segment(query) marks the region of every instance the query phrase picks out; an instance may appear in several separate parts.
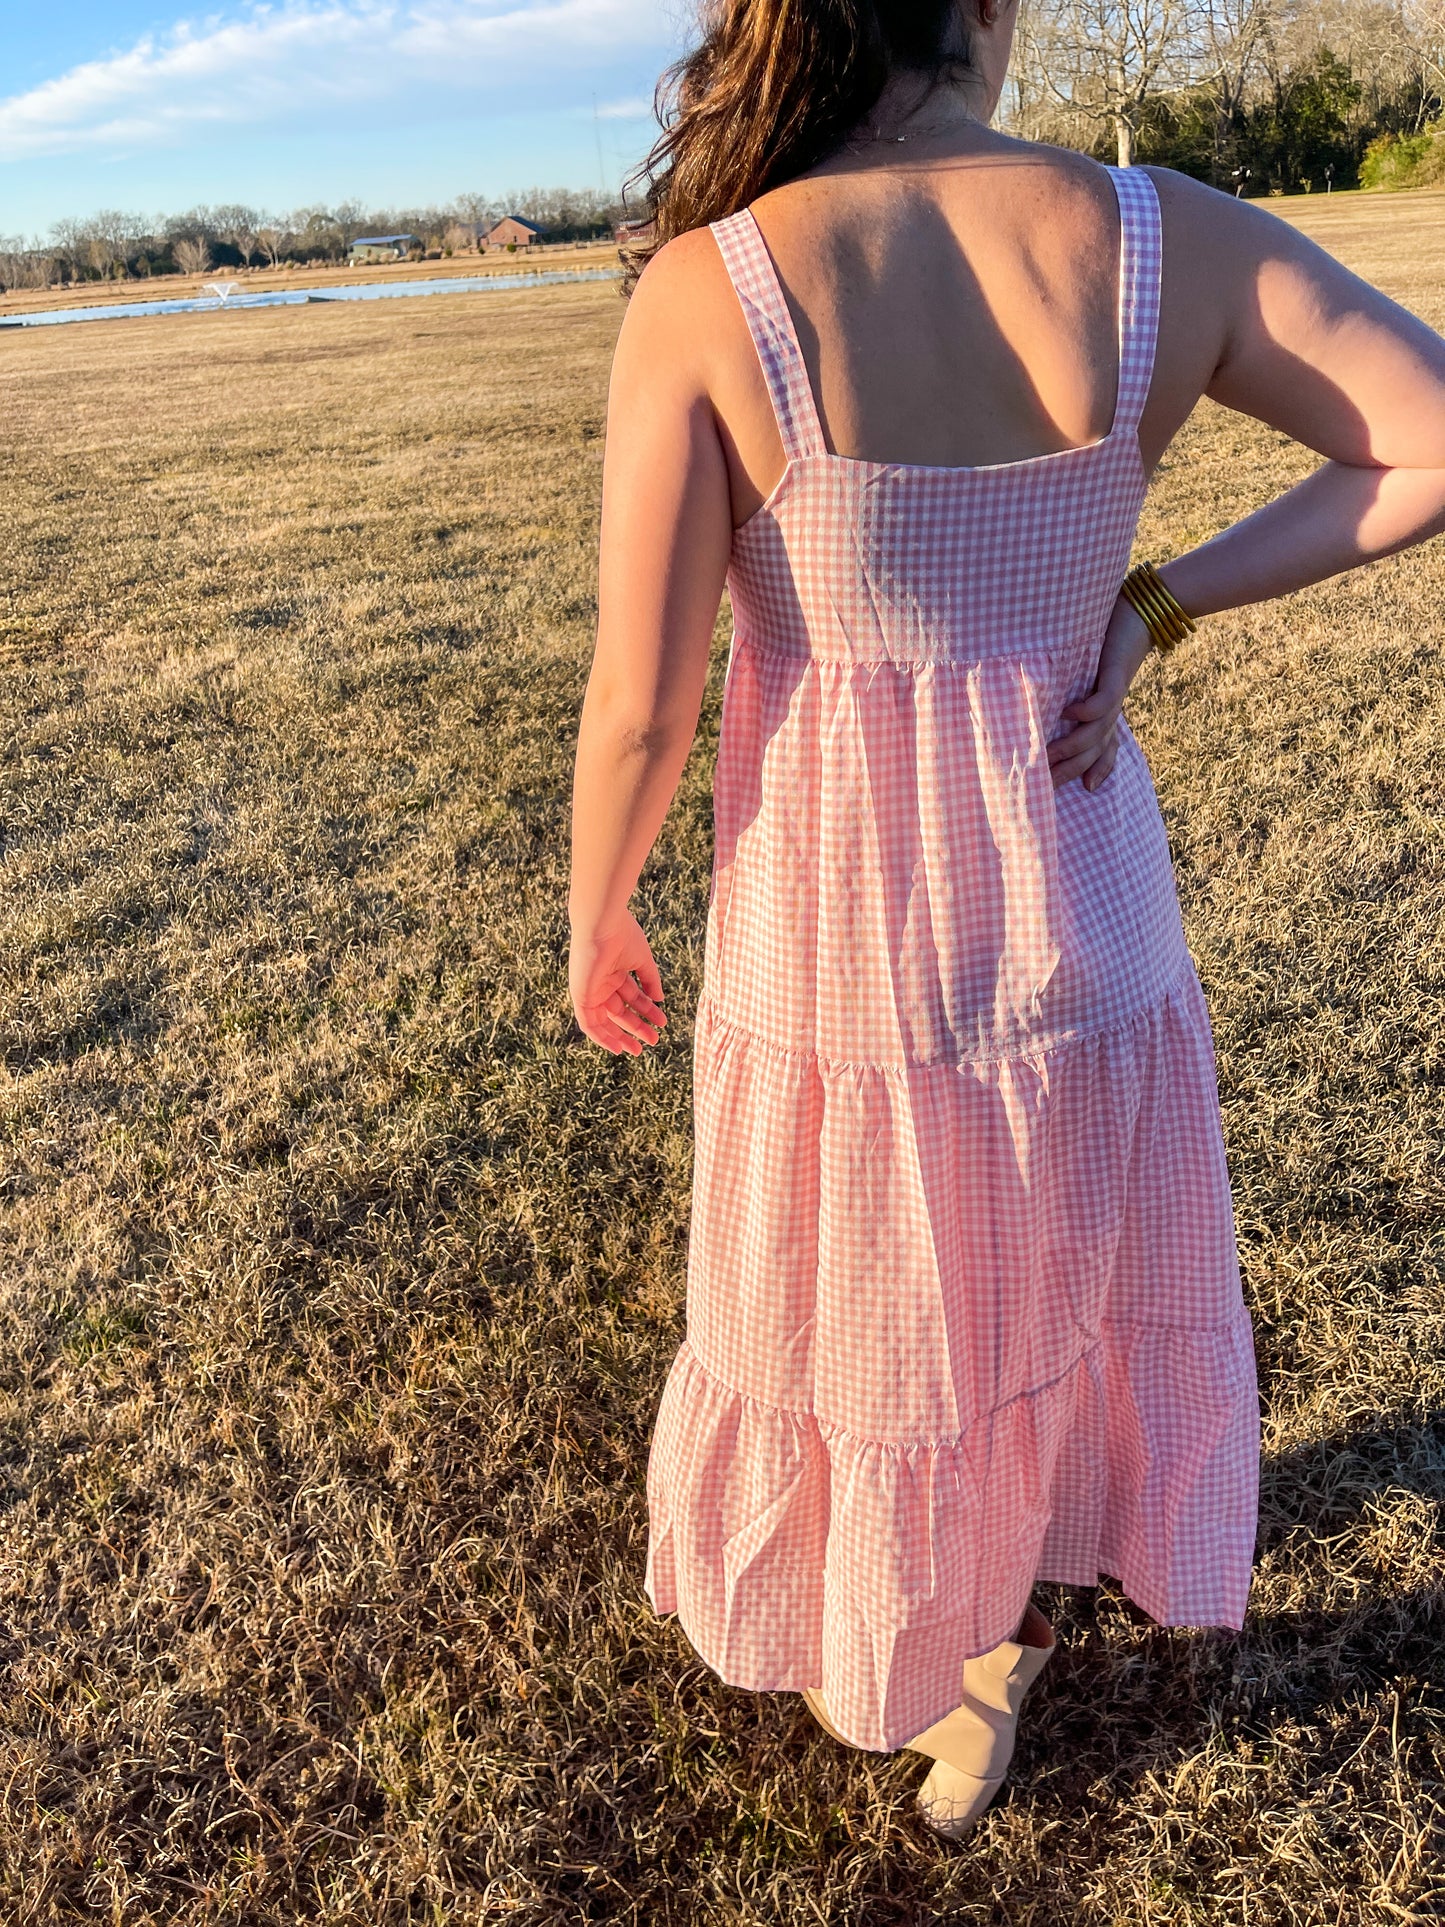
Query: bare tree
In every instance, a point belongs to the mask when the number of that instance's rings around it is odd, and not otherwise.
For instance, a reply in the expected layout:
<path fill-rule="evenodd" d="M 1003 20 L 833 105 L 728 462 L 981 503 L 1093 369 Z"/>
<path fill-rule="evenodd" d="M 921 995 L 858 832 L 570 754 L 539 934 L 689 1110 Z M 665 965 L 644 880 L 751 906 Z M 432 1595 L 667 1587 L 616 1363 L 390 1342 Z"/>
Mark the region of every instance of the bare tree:
<path fill-rule="evenodd" d="M 50 233 L 51 244 L 58 261 L 64 270 L 64 279 L 72 280 L 80 278 L 84 254 L 84 226 L 78 219 L 66 218 L 53 224 Z"/>
<path fill-rule="evenodd" d="M 1205 0 L 1203 39 L 1222 114 L 1231 119 L 1243 108 L 1252 75 L 1277 13 L 1276 0 Z"/>
<path fill-rule="evenodd" d="M 211 266 L 210 247 L 204 238 L 190 238 L 182 237 L 172 242 L 172 254 L 181 273 L 193 275 L 206 272 Z"/>
<path fill-rule="evenodd" d="M 1362 91 L 1355 119 L 1359 127 L 1374 125 L 1409 98 L 1414 109 L 1408 131 L 1416 131 L 1437 104 L 1442 80 L 1441 58 L 1445 51 L 1445 8 L 1439 0 L 1407 5 L 1404 0 L 1291 0 L 1286 27 L 1279 37 L 1286 66 L 1300 66 L 1327 50 L 1345 62 Z"/>
<path fill-rule="evenodd" d="M 341 253 L 345 253 L 357 236 L 370 229 L 370 219 L 362 205 L 353 199 L 337 204 L 330 218 L 339 239 Z"/>
<path fill-rule="evenodd" d="M 1204 47 L 1214 91 L 1213 174 L 1216 184 L 1224 177 L 1226 146 L 1230 129 L 1237 125 L 1245 107 L 1254 74 L 1267 47 L 1278 10 L 1278 0 L 1205 0 Z"/>
<path fill-rule="evenodd" d="M 1019 25 L 1020 101 L 1034 117 L 1106 125 L 1114 136 L 1119 165 L 1133 163 L 1138 127 L 1148 100 L 1196 85 L 1209 74 L 1209 0 L 1028 0 Z"/>
<path fill-rule="evenodd" d="M 1445 93 L 1445 0 L 1404 0 L 1402 11 L 1404 29 L 1417 52 L 1421 66 L 1437 89 Z"/>
<path fill-rule="evenodd" d="M 0 237 L 0 287 L 7 289 L 47 287 L 54 277 L 56 264 L 50 251 L 24 241 L 23 237 Z"/>
<path fill-rule="evenodd" d="M 259 248 L 266 256 L 273 270 L 278 266 L 280 255 L 289 238 L 287 224 L 272 217 L 259 216 L 256 231 L 256 242 Z"/>
<path fill-rule="evenodd" d="M 502 211 L 494 197 L 470 192 L 459 194 L 453 201 L 451 211 L 458 223 L 483 233 L 499 218 Z"/>
<path fill-rule="evenodd" d="M 327 259 L 343 255 L 356 235 L 366 231 L 361 221 L 344 218 L 360 212 L 351 204 L 346 204 L 335 214 L 322 203 L 295 210 L 289 221 L 291 241 L 303 260 Z"/>
<path fill-rule="evenodd" d="M 149 225 L 141 216 L 111 209 L 100 211 L 86 221 L 59 224 L 55 232 L 59 239 L 61 228 L 66 230 L 64 245 L 79 270 L 88 270 L 100 279 L 127 275 L 150 235 Z"/>
<path fill-rule="evenodd" d="M 413 208 L 372 211 L 365 219 L 366 232 L 375 233 L 413 234 L 421 243 L 424 249 L 439 248 L 445 245 L 446 232 L 456 224 L 451 210 L 433 207 Z"/>
<path fill-rule="evenodd" d="M 1418 61 L 1415 89 L 1414 131 L 1420 131 L 1433 114 L 1438 114 L 1441 99 L 1445 97 L 1445 0 L 1404 0 L 1405 21 Z"/>
<path fill-rule="evenodd" d="M 211 210 L 210 217 L 218 238 L 239 252 L 245 265 L 249 266 L 258 246 L 260 218 L 255 210 L 242 204 L 230 204 Z"/>
<path fill-rule="evenodd" d="M 517 215 L 534 223 L 552 235 L 576 235 L 611 227 L 621 216 L 620 203 L 592 188 L 573 189 L 532 187 L 512 192 L 499 212 Z"/>

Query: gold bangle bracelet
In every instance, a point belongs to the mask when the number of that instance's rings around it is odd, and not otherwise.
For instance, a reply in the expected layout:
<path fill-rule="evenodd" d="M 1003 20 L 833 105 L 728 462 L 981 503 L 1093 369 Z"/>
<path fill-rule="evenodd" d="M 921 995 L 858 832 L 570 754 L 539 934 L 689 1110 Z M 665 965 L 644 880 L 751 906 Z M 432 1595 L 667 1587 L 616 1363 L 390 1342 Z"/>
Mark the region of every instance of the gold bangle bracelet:
<path fill-rule="evenodd" d="M 1187 635 L 1194 632 L 1197 625 L 1163 581 L 1153 564 L 1145 562 L 1131 570 L 1121 586 L 1121 591 L 1144 623 L 1154 646 L 1167 654 Z"/>
<path fill-rule="evenodd" d="M 1176 646 L 1186 632 L 1173 609 L 1164 601 L 1155 584 L 1146 578 L 1136 585 L 1134 593 L 1136 607 L 1142 609 L 1160 647 L 1171 648 Z"/>
<path fill-rule="evenodd" d="M 1160 625 L 1172 636 L 1184 633 L 1182 624 L 1177 611 L 1166 597 L 1161 580 L 1150 574 L 1142 574 L 1138 586 L 1138 591 Z"/>
<path fill-rule="evenodd" d="M 1147 599 L 1144 586 L 1141 580 L 1130 577 L 1121 586 L 1121 596 L 1129 603 L 1144 625 L 1152 646 L 1167 650 L 1172 646 L 1172 638 L 1161 626 L 1159 618 Z"/>
<path fill-rule="evenodd" d="M 1124 583 L 1123 592 L 1143 621 L 1155 646 L 1166 652 L 1176 646 L 1187 632 L 1154 583 L 1140 570 Z"/>

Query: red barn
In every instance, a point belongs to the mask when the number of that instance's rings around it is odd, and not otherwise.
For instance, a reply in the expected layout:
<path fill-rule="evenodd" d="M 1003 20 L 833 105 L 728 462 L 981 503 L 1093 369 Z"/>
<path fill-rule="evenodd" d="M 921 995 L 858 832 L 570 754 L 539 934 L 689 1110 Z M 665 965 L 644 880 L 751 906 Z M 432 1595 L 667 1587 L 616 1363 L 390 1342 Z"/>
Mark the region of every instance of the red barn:
<path fill-rule="evenodd" d="M 539 241 L 544 233 L 541 227 L 518 216 L 508 215 L 500 220 L 480 238 L 480 245 L 487 249 L 528 247 Z"/>

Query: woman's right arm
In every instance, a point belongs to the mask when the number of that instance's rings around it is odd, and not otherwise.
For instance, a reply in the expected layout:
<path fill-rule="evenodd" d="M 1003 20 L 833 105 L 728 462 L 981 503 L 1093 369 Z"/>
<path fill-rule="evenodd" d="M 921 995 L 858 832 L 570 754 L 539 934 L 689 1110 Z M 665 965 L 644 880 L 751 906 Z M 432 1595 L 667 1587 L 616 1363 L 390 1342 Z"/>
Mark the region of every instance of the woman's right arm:
<path fill-rule="evenodd" d="M 695 735 L 731 544 L 728 469 L 706 383 L 707 301 L 721 267 L 715 241 L 706 230 L 678 237 L 651 259 L 629 304 L 617 343 L 609 389 L 602 496 L 597 637 L 578 730 L 573 790 L 569 981 L 579 1028 L 610 1052 L 636 1054 L 657 1041 L 664 1023 L 661 976 L 630 905 L 638 877 L 672 801 Z"/>

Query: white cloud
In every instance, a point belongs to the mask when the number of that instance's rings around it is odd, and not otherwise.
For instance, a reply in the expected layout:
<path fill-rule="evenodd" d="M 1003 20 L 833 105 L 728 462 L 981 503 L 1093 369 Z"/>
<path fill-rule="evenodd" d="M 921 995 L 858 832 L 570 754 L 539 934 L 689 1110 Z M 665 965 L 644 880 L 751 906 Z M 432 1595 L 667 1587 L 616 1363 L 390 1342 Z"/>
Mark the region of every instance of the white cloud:
<path fill-rule="evenodd" d="M 602 103 L 596 111 L 602 120 L 652 120 L 654 112 L 654 101 L 652 96 L 637 96 L 631 98 Z"/>
<path fill-rule="evenodd" d="M 211 126 L 259 125 L 282 120 L 310 119 L 339 103 L 376 102 L 420 85 L 485 93 L 494 107 L 519 83 L 544 79 L 559 68 L 585 69 L 647 51 L 664 53 L 673 35 L 659 0 L 420 0 L 407 6 L 380 0 L 296 0 L 296 4 L 256 5 L 231 16 L 179 23 L 165 35 L 146 37 L 128 50 L 88 62 L 0 104 L 0 161 L 97 150 L 120 151 L 172 141 Z"/>

